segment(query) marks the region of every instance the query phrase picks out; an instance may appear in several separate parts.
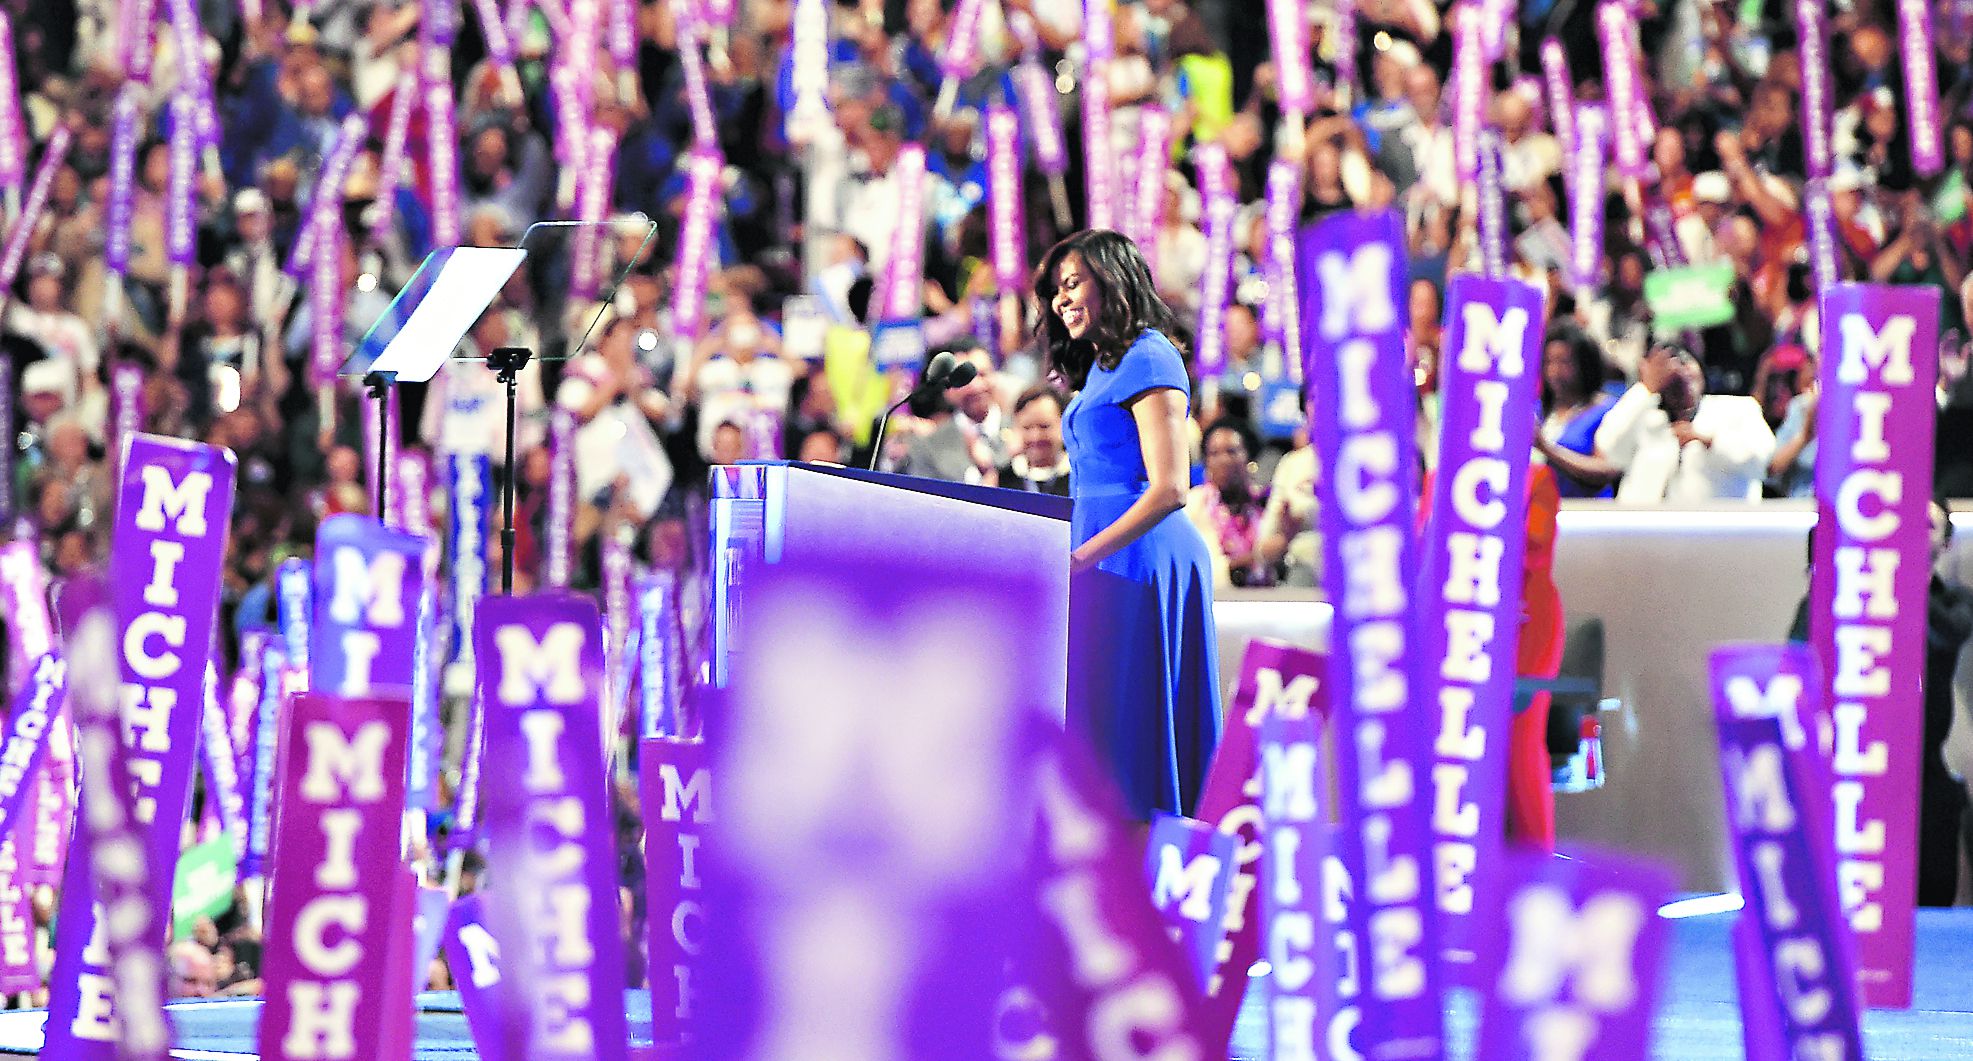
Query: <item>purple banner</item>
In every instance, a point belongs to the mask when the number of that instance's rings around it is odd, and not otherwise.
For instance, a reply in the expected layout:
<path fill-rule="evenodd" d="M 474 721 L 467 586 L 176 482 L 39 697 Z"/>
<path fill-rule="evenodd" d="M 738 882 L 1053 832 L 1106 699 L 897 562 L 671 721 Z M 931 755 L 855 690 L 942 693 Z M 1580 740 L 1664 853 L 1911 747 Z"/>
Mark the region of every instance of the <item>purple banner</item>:
<path fill-rule="evenodd" d="M 946 80 L 959 81 L 970 77 L 978 68 L 981 19 L 985 6 L 983 0 L 956 0 L 949 13 L 946 24 L 946 41 L 938 59 L 940 69 Z"/>
<path fill-rule="evenodd" d="M 387 1057 L 387 1032 L 399 1010 L 411 1007 L 410 984 L 391 978 L 387 941 L 409 934 L 412 911 L 398 903 L 399 851 L 408 706 L 402 697 L 341 697 L 311 691 L 292 701 L 278 787 L 279 819 L 265 935 L 265 998 L 257 1038 L 262 1059 L 292 1061 L 330 1057 Z"/>
<path fill-rule="evenodd" d="M 424 52 L 422 90 L 429 156 L 428 160 L 434 245 L 441 248 L 458 245 L 462 233 L 462 197 L 460 185 L 455 97 L 451 79 L 449 52 L 428 47 Z"/>
<path fill-rule="evenodd" d="M 1503 182 L 1502 140 L 1498 132 L 1490 129 L 1482 131 L 1479 138 L 1478 201 L 1477 229 L 1484 276 L 1497 279 L 1506 277 L 1509 265 L 1509 236 Z"/>
<path fill-rule="evenodd" d="M 201 718 L 201 763 L 206 781 L 205 813 L 216 818 L 232 842 L 236 861 L 243 855 L 249 829 L 244 798 L 241 790 L 235 746 L 232 741 L 226 713 L 218 694 L 219 686 L 215 667 L 209 662 L 207 672 L 207 694 Z"/>
<path fill-rule="evenodd" d="M 1485 119 L 1488 90 L 1488 72 L 1481 41 L 1481 14 L 1476 0 L 1462 0 L 1451 12 L 1453 51 L 1451 78 L 1452 128 L 1456 174 L 1463 183 L 1477 179 L 1479 169 L 1478 138 Z"/>
<path fill-rule="evenodd" d="M 1767 1031 L 1789 1057 L 1829 1056 L 1863 1058 L 1856 993 L 1855 961 L 1838 898 L 1833 838 L 1826 830 L 1828 781 L 1812 748 L 1788 748 L 1783 733 L 1816 713 L 1807 701 L 1818 697 L 1815 655 L 1805 646 L 1724 646 L 1711 654 L 1711 681 L 1718 722 L 1728 823 L 1735 840 L 1735 861 L 1746 905 L 1742 914 L 1759 942 L 1746 973 L 1767 1004 L 1746 1006 L 1746 1020 L 1773 1020 Z"/>
<path fill-rule="evenodd" d="M 1429 893 L 1431 852 L 1427 797 L 1419 784 L 1428 755 L 1423 740 L 1437 714 L 1409 696 L 1409 677 L 1424 654 L 1413 651 L 1417 563 L 1412 530 L 1416 476 L 1414 397 L 1399 308 L 1405 274 L 1403 225 L 1397 213 L 1336 215 L 1303 232 L 1301 242 L 1305 326 L 1314 330 L 1307 381 L 1312 441 L 1329 465 L 1317 478 L 1325 570 L 1348 574 L 1336 591 L 1331 643 L 1348 647 L 1329 656 L 1329 688 L 1335 716 L 1340 812 L 1338 843 L 1343 863 L 1360 883 L 1350 924 L 1366 954 L 1363 1054 L 1367 1058 L 1437 1058 L 1443 1052 L 1436 911 Z"/>
<path fill-rule="evenodd" d="M 108 458 L 113 474 L 121 468 L 123 440 L 133 437 L 143 429 L 146 420 L 145 375 L 142 365 L 119 362 L 112 363 L 109 382 L 110 416 L 106 425 L 106 445 Z"/>
<path fill-rule="evenodd" d="M 310 303 L 311 344 L 307 380 L 312 388 L 333 387 L 339 369 L 346 357 L 344 336 L 347 304 L 342 252 L 346 235 L 339 223 L 323 222 L 309 268 L 307 287 Z"/>
<path fill-rule="evenodd" d="M 1267 176 L 1266 221 L 1268 236 L 1268 254 L 1266 272 L 1268 295 L 1262 307 L 1263 334 L 1283 351 L 1288 380 L 1299 384 L 1303 377 L 1303 345 L 1299 311 L 1300 307 L 1299 285 L 1296 269 L 1295 235 L 1302 200 L 1301 167 L 1292 159 L 1277 159 L 1270 163 Z"/>
<path fill-rule="evenodd" d="M 66 695 L 65 666 L 58 655 L 51 653 L 36 658 L 29 669 L 31 681 L 16 685 L 11 711 L 6 721 L 4 746 L 0 746 L 0 836 L 19 820 L 18 815 L 26 798 L 33 792 L 47 748 L 51 731 L 55 726 L 66 724 L 61 713 Z"/>
<path fill-rule="evenodd" d="M 648 976 L 652 993 L 652 1038 L 657 1043 L 681 1042 L 689 1036 L 697 1019 L 699 957 L 704 946 L 705 886 L 700 867 L 700 850 L 712 818 L 713 785 L 708 753 L 701 739 L 647 738 L 640 742 L 640 800 L 645 816 L 645 844 Z"/>
<path fill-rule="evenodd" d="M 1135 168 L 1135 182 L 1130 194 L 1129 224 L 1131 237 L 1138 243 L 1148 263 L 1156 268 L 1158 235 L 1163 226 L 1167 175 L 1170 169 L 1173 129 L 1172 114 L 1161 105 L 1147 104 L 1139 109 L 1139 146 Z M 1216 145 L 1202 145 L 1198 150 L 1202 165 L 1207 147 Z M 1218 157 L 1224 162 L 1224 150 L 1220 149 Z"/>
<path fill-rule="evenodd" d="M 677 584 L 676 575 L 670 572 L 656 572 L 646 577 L 638 586 L 638 662 L 640 723 L 637 734 L 643 738 L 680 735 L 678 712 L 683 668 L 681 653 L 682 638 L 678 617 Z"/>
<path fill-rule="evenodd" d="M 1833 105 L 1831 91 L 1830 41 L 1826 0 L 1791 0 L 1795 25 L 1801 89 L 1801 113 L 1805 167 L 1809 179 L 1826 178 L 1833 172 L 1834 161 L 1833 137 Z"/>
<path fill-rule="evenodd" d="M 1358 0 L 1334 0 L 1334 31 L 1336 44 L 1333 55 L 1336 86 L 1348 97 L 1352 95 L 1357 82 L 1358 14 Z"/>
<path fill-rule="evenodd" d="M 73 767 L 62 767 L 57 760 L 58 747 L 52 747 L 36 784 L 36 796 L 32 814 L 24 817 L 13 838 L 24 861 L 22 880 L 26 886 L 60 887 L 64 879 L 73 829 L 76 798 Z M 71 745 L 63 727 L 58 727 L 52 740 L 55 745 Z M 19 846 L 24 839 L 28 844 L 23 852 Z"/>
<path fill-rule="evenodd" d="M 1843 280 L 1842 260 L 1832 198 L 1826 179 L 1812 178 L 1803 185 L 1803 211 L 1807 228 L 1809 255 L 1817 290 L 1828 290 Z"/>
<path fill-rule="evenodd" d="M 1931 565 L 1929 515 L 1938 358 L 1939 291 L 1935 288 L 1840 284 L 1821 291 L 1821 398 L 1818 408 L 1815 489 L 1820 516 L 1811 579 L 1812 632 L 1835 725 L 1834 783 L 1837 872 L 1843 905 L 1860 942 L 1860 979 L 1868 1005 L 1902 1008 L 1911 1005 L 1918 790 L 1924 709 L 1919 683 L 1908 679 L 1925 668 L 1927 587 Z"/>
<path fill-rule="evenodd" d="M 7 236 L 4 251 L 0 251 L 0 289 L 11 289 L 24 259 L 27 244 L 46 205 L 54 175 L 65 163 L 72 140 L 71 130 L 65 125 L 58 125 L 50 136 L 37 167 L 29 193 Z M 1 62 L 11 65 L 11 52 Z M 0 511 L 11 511 L 10 502 Z M 12 418 L 10 414 L 4 421 L 11 425 Z M 4 133 L 0 131 L 0 140 L 4 140 Z M 12 449 L 11 445 L 8 449 L 10 461 Z"/>
<path fill-rule="evenodd" d="M 1938 174 L 1944 167 L 1939 96 L 1939 82 L 1932 19 L 1933 0 L 1896 0 L 1899 52 L 1904 74 L 1904 98 L 1912 164 L 1919 178 L 1928 178 Z"/>
<path fill-rule="evenodd" d="M 1543 40 L 1540 50 L 1544 89 L 1551 129 L 1566 155 L 1563 172 L 1566 180 L 1574 181 L 1572 161 L 1576 143 L 1575 131 L 1576 105 L 1574 99 L 1574 84 L 1569 67 L 1566 48 L 1559 39 L 1550 37 Z"/>
<path fill-rule="evenodd" d="M 880 298 L 880 320 L 889 323 L 916 321 L 921 317 L 923 302 L 923 267 L 925 244 L 925 208 L 924 191 L 926 160 L 923 145 L 907 142 L 901 147 L 893 165 L 891 177 L 897 196 L 897 224 L 893 231 L 892 242 L 878 294 Z"/>
<path fill-rule="evenodd" d="M 1614 133 L 1616 161 L 1620 173 L 1628 178 L 1642 176 L 1650 162 L 1635 119 L 1641 87 L 1633 49 L 1634 19 L 1619 0 L 1602 0 L 1596 11 L 1596 27 L 1602 55 L 1610 124 Z"/>
<path fill-rule="evenodd" d="M 1575 139 L 1571 165 L 1569 225 L 1571 241 L 1570 280 L 1578 294 L 1592 293 L 1600 287 L 1602 275 L 1604 214 L 1605 208 L 1605 149 L 1606 111 L 1599 107 L 1581 104 L 1576 113 L 1574 127 Z"/>
<path fill-rule="evenodd" d="M 1112 156 L 1110 103 L 1107 76 L 1102 66 L 1094 66 L 1087 72 L 1082 89 L 1082 134 L 1084 151 L 1086 227 L 1093 229 L 1113 229 L 1117 226 L 1116 181 L 1116 159 Z"/>
<path fill-rule="evenodd" d="M 418 103 L 418 75 L 414 67 L 402 70 L 392 92 L 390 109 L 387 116 L 383 146 L 378 164 L 376 199 L 367 223 L 368 239 L 373 243 L 386 238 L 392 229 L 397 205 L 397 198 L 403 184 L 405 170 L 410 161 L 407 147 L 411 120 Z"/>
<path fill-rule="evenodd" d="M 1146 877 L 1151 887 L 1153 905 L 1164 920 L 1168 933 L 1190 960 L 1201 992 L 1216 974 L 1217 958 L 1224 938 L 1231 883 L 1238 872 L 1236 861 L 1240 840 L 1201 821 L 1157 812 L 1151 827 L 1146 854 Z"/>
<path fill-rule="evenodd" d="M 128 270 L 131 246 L 131 226 L 135 210 L 135 185 L 136 157 L 140 135 L 141 85 L 128 81 L 119 91 L 112 106 L 112 127 L 109 166 L 109 189 L 104 226 L 106 268 L 118 278 Z"/>
<path fill-rule="evenodd" d="M 1310 33 L 1307 6 L 1300 0 L 1267 0 L 1268 26 L 1276 75 L 1277 94 L 1282 111 L 1305 116 L 1315 112 L 1315 83 L 1310 58 Z"/>
<path fill-rule="evenodd" d="M 998 291 L 1003 295 L 1020 295 L 1026 286 L 1028 272 L 1023 214 L 1023 173 L 1019 144 L 1019 118 L 1013 110 L 1001 104 L 993 104 L 987 109 L 985 129 L 989 188 L 988 207 L 992 267 Z"/>
<path fill-rule="evenodd" d="M 1027 56 L 1015 67 L 1013 74 L 1017 96 L 1021 104 L 1026 136 L 1033 152 L 1037 169 L 1047 176 L 1059 178 L 1066 173 L 1068 161 L 1059 108 L 1058 95 L 1046 70 L 1031 56 Z"/>
<path fill-rule="evenodd" d="M 575 558 L 576 488 L 575 413 L 559 406 L 551 411 L 548 434 L 550 462 L 542 556 L 542 581 L 546 588 L 566 589 L 571 585 Z"/>
<path fill-rule="evenodd" d="M 1300 720 L 1314 712 L 1318 730 L 1329 709 L 1320 684 L 1326 665 L 1323 656 L 1262 639 L 1249 641 L 1222 738 L 1214 754 L 1199 801 L 1198 817 L 1239 840 L 1223 928 L 1211 975 L 1206 979 L 1200 1033 L 1202 1044 L 1215 1053 L 1226 1048 L 1249 981 L 1249 970 L 1261 953 L 1262 915 L 1255 892 L 1261 882 L 1262 858 L 1268 832 L 1262 816 L 1262 794 L 1265 790 L 1259 731 L 1272 718 Z M 1307 1013 L 1290 1004 L 1280 1018 L 1290 1023 Z M 1283 774 L 1280 780 L 1313 783 L 1313 779 Z M 1276 1020 L 1271 1008 L 1269 1023 L 1272 1029 Z"/>
<path fill-rule="evenodd" d="M 1498 863 L 1502 851 L 1507 758 L 1522 611 L 1522 571 L 1527 535 L 1529 461 L 1535 420 L 1525 412 L 1538 405 L 1544 293 L 1521 281 L 1457 275 L 1449 283 L 1445 352 L 1440 361 L 1442 405 L 1438 459 L 1433 476 L 1419 592 L 1419 702 L 1433 706 L 1431 761 L 1433 865 L 1449 977 L 1469 983 L 1481 918 L 1495 905 L 1484 891 L 1492 876 L 1479 870 Z"/>
<path fill-rule="evenodd" d="M 6 675 L 7 687 L 18 690 L 32 681 L 40 658 L 57 651 L 47 597 L 48 577 L 40 561 L 38 540 L 30 535 L 0 545 L 0 616 L 7 628 L 9 666 Z"/>
<path fill-rule="evenodd" d="M 437 601 L 440 588 L 433 581 L 435 565 L 427 563 L 425 585 L 419 599 L 415 643 L 413 651 L 413 678 L 410 725 L 410 743 L 407 753 L 407 806 L 429 812 L 438 809 L 439 774 L 442 770 L 445 734 L 440 713 L 442 671 L 439 621 Z M 428 557 L 435 551 L 434 547 L 427 552 Z"/>
<path fill-rule="evenodd" d="M 202 150 L 219 148 L 219 133 L 210 75 L 205 62 L 205 37 L 195 0 L 169 0 L 168 17 L 173 32 L 180 81 L 175 94 L 191 98 L 187 105 L 195 135 L 188 155 L 195 158 Z M 174 113 L 178 107 L 174 99 Z"/>
<path fill-rule="evenodd" d="M 447 546 L 448 570 L 450 574 L 448 615 L 450 619 L 447 641 L 454 660 L 472 660 L 472 632 L 477 603 L 488 591 L 487 549 L 493 494 L 491 459 L 485 455 L 451 454 L 444 455 L 446 482 L 448 532 Z"/>
<path fill-rule="evenodd" d="M 1083 12 L 1083 41 L 1086 53 L 1091 60 L 1099 62 L 1113 58 L 1115 54 L 1115 21 L 1114 0 L 1082 0 Z"/>
<path fill-rule="evenodd" d="M 171 1026 L 163 1010 L 166 967 L 162 947 L 168 925 L 172 877 L 189 778 L 181 786 L 175 814 L 159 822 L 156 800 L 138 752 L 149 735 L 140 715 L 120 710 L 119 661 L 128 673 L 131 642 L 143 643 L 157 627 L 145 625 L 143 615 L 121 624 L 103 579 L 87 576 L 66 582 L 60 603 L 66 655 L 76 670 L 70 694 L 76 722 L 80 799 L 81 857 L 69 860 L 62 889 L 44 1053 L 66 1059 L 164 1061 L 170 1044 Z M 148 700 L 142 686 L 136 688 L 140 713 Z M 165 588 L 171 588 L 170 568 L 161 566 Z M 187 721 L 196 718 L 188 708 L 176 713 Z M 211 630 L 210 615 L 199 629 Z"/>
<path fill-rule="evenodd" d="M 362 111 L 355 111 L 343 120 L 315 178 L 294 247 L 286 267 L 289 276 L 299 280 L 310 272 L 316 261 L 316 248 L 328 235 L 345 236 L 342 218 L 344 188 L 352 163 L 368 138 L 368 123 Z"/>
<path fill-rule="evenodd" d="M 1652 1056 L 1653 1015 L 1667 955 L 1669 924 L 1655 913 L 1671 891 L 1672 876 L 1663 866 L 1634 858 L 1588 851 L 1568 859 L 1529 850 L 1507 855 L 1497 902 L 1482 913 L 1492 937 L 1480 952 L 1488 958 L 1477 1055 L 1492 1061 L 1539 1061 L 1560 1057 L 1616 1061 L 1645 1061 Z"/>
<path fill-rule="evenodd" d="M 632 553 L 635 528 L 625 526 L 610 529 L 598 535 L 598 546 L 602 600 L 606 634 L 606 695 L 602 734 L 606 758 L 615 765 L 628 724 L 632 664 L 630 646 L 637 619 L 631 597 L 634 561 Z"/>
<path fill-rule="evenodd" d="M 354 698 L 385 690 L 408 694 L 415 681 L 414 663 L 418 607 L 424 591 L 426 539 L 385 528 L 371 517 L 345 513 L 329 517 L 318 526 L 314 563 L 313 621 L 310 645 L 311 689 Z"/>
<path fill-rule="evenodd" d="M 520 1061 L 520 1055 L 508 1054 L 501 1030 L 504 1014 L 498 995 L 502 988 L 500 947 L 484 924 L 483 893 L 464 896 L 453 903 L 447 917 L 442 949 L 461 997 L 461 1005 L 480 1061 Z"/>
<path fill-rule="evenodd" d="M 11 523 L 16 515 L 16 502 L 14 484 L 18 447 L 14 444 L 0 444 L 0 523 Z M 15 381 L 12 360 L 0 359 L 0 430 L 11 432 L 15 423 Z M 11 286 L 11 282 L 7 285 L 0 285 L 0 289 Z"/>
<path fill-rule="evenodd" d="M 437 541 L 437 532 L 431 510 L 432 462 L 428 453 L 417 449 L 402 449 L 392 455 L 393 473 L 387 526 Z"/>
<path fill-rule="evenodd" d="M 163 923 L 179 852 L 179 829 L 185 819 L 204 688 L 203 662 L 212 657 L 222 566 L 233 499 L 235 460 L 225 448 L 138 434 L 127 440 L 120 476 L 110 569 L 117 635 L 118 667 L 112 671 L 108 658 L 85 660 L 70 652 L 72 703 L 82 703 L 83 678 L 120 672 L 122 684 L 108 708 L 113 732 L 119 699 L 126 748 L 115 754 L 126 761 L 112 770 L 98 762 L 95 785 L 128 769 L 134 791 L 130 821 L 117 827 L 139 832 L 147 871 L 148 903 Z M 132 1024 L 123 1001 L 143 996 L 122 994 L 100 952 L 89 949 L 102 907 L 90 902 L 100 885 L 108 893 L 125 885 L 98 878 L 88 859 L 71 859 L 65 878 L 49 1019 L 49 1048 L 59 1056 L 85 1059 L 113 1057 L 117 1023 Z"/>
<path fill-rule="evenodd" d="M 313 599 L 314 595 L 312 567 L 307 559 L 292 557 L 285 560 L 277 567 L 275 577 L 276 611 L 287 667 L 306 675 L 310 673 L 311 630 L 314 614 Z"/>
<path fill-rule="evenodd" d="M 497 0 L 471 0 L 479 24 L 489 59 L 495 66 L 505 70 L 513 69 L 517 52 L 514 36 L 510 34 Z"/>
<path fill-rule="evenodd" d="M 1203 144 L 1195 152 L 1204 204 L 1204 226 L 1206 241 L 1205 269 L 1201 282 L 1200 305 L 1194 352 L 1197 371 L 1202 379 L 1215 378 L 1226 369 L 1225 326 L 1226 308 L 1232 297 L 1232 273 L 1236 248 L 1235 222 L 1238 209 L 1237 192 L 1224 149 L 1217 144 Z M 1146 249 L 1155 255 L 1155 244 Z"/>
<path fill-rule="evenodd" d="M 679 57 L 693 133 L 694 146 L 704 149 L 716 149 L 718 141 L 717 123 L 712 105 L 710 89 L 706 79 L 700 41 L 695 36 L 685 35 L 680 38 Z"/>
<path fill-rule="evenodd" d="M 588 132 L 588 143 L 584 156 L 584 167 L 577 196 L 577 216 L 580 220 L 599 223 L 577 228 L 572 239 L 571 295 L 581 301 L 594 300 L 606 272 L 608 246 L 600 234 L 604 231 L 600 223 L 607 219 L 612 199 L 618 143 L 616 131 L 599 125 Z"/>
<path fill-rule="evenodd" d="M 639 31 L 636 23 L 642 6 L 635 0 L 608 0 L 604 14 L 606 41 L 615 71 L 621 76 L 628 74 L 635 77 L 638 54 Z"/>
<path fill-rule="evenodd" d="M 270 640 L 263 648 L 261 658 L 262 679 L 251 748 L 252 762 L 250 773 L 247 840 L 239 871 L 241 879 L 249 879 L 263 874 L 272 845 L 274 814 L 274 788 L 282 717 L 290 686 L 302 684 L 294 678 L 299 672 L 289 669 L 285 647 L 277 640 Z"/>
<path fill-rule="evenodd" d="M 0 182 L 12 187 L 21 183 L 27 175 L 27 153 L 29 144 L 21 103 L 11 20 L 4 12 L 0 12 Z"/>
<path fill-rule="evenodd" d="M 590 598 L 556 594 L 522 598 L 498 596 L 487 599 L 476 620 L 479 697 L 485 707 L 485 771 L 502 782 L 483 793 L 490 834 L 489 865 L 496 875 L 488 895 L 487 925 L 502 951 L 511 1056 L 622 1061 L 628 1051 L 628 1029 L 622 1000 L 624 969 L 612 808 L 603 768 L 598 721 L 603 689 L 603 636 L 597 607 Z"/>
<path fill-rule="evenodd" d="M 38 959 L 38 941 L 32 889 L 23 878 L 24 866 L 15 837 L 22 832 L 18 825 L 13 831 L 0 837 L 0 993 L 9 995 L 37 990 L 43 986 Z"/>
<path fill-rule="evenodd" d="M 720 182 L 724 159 L 715 148 L 701 147 L 690 152 L 684 164 L 688 190 L 684 217 L 680 228 L 676 286 L 672 303 L 673 328 L 679 337 L 690 340 L 698 338 L 705 328 L 705 294 L 714 258 L 714 231 L 722 201 Z"/>

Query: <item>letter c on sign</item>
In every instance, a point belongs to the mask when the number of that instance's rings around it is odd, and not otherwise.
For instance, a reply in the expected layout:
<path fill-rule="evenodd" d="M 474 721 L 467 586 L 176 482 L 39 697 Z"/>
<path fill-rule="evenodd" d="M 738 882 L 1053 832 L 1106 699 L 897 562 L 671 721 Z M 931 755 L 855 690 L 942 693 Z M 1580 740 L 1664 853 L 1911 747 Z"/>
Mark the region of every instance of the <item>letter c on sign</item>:
<path fill-rule="evenodd" d="M 1839 486 L 1835 507 L 1842 532 L 1856 540 L 1868 542 L 1880 541 L 1895 533 L 1900 523 L 1900 514 L 1893 508 L 1903 500 L 1903 478 L 1901 473 L 1860 468 L 1844 477 Z M 1881 502 L 1876 516 L 1866 516 L 1863 511 L 1863 496 L 1874 493 Z"/>
<path fill-rule="evenodd" d="M 146 643 L 153 636 L 160 637 L 168 648 L 183 648 L 186 636 L 186 618 L 148 610 L 138 615 L 124 631 L 123 654 L 132 672 L 142 679 L 154 681 L 169 677 L 180 669 L 183 660 L 177 653 L 169 651 L 153 654 Z"/>
<path fill-rule="evenodd" d="M 363 957 L 363 948 L 355 937 L 365 929 L 367 920 L 367 899 L 360 895 L 322 896 L 304 906 L 296 916 L 294 934 L 296 952 L 306 968 L 320 976 L 341 976 L 350 971 Z M 327 944 L 326 937 L 330 926 L 338 926 L 345 932 L 342 941 L 332 946 Z"/>

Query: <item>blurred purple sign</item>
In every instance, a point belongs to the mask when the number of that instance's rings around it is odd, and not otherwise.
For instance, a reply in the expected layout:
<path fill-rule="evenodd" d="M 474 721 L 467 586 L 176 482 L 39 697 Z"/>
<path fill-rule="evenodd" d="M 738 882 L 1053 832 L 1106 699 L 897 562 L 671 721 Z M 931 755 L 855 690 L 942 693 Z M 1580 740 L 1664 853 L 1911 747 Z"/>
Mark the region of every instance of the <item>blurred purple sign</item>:
<path fill-rule="evenodd" d="M 695 973 L 704 944 L 705 906 L 701 848 L 713 819 L 713 781 L 706 747 L 700 739 L 647 738 L 640 742 L 640 803 L 645 815 L 645 845 L 648 976 L 652 990 L 652 1040 L 659 1043 L 682 1043 L 693 1029 L 700 990 Z"/>

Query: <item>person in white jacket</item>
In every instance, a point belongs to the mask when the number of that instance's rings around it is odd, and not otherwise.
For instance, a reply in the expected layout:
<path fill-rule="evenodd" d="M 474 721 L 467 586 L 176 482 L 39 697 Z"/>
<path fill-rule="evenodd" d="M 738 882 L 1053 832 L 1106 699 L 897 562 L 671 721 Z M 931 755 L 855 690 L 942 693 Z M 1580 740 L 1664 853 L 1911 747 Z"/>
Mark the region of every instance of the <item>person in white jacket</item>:
<path fill-rule="evenodd" d="M 1615 500 L 1636 503 L 1759 500 L 1760 485 L 1777 442 L 1753 397 L 1704 394 L 1704 375 L 1695 357 L 1674 344 L 1655 344 L 1640 363 L 1638 379 L 1608 412 L 1594 437 L 1597 452 L 1624 472 Z"/>

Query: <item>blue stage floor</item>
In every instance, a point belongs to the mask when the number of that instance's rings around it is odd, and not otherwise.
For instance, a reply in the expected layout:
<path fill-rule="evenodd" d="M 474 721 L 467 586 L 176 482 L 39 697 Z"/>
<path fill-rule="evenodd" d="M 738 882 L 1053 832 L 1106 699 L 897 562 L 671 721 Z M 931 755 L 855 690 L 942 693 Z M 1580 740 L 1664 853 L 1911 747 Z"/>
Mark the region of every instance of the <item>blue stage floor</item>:
<path fill-rule="evenodd" d="M 1973 1058 L 1973 909 L 1920 911 L 1915 1007 L 1908 1011 L 1872 1011 L 1865 1020 L 1866 1051 L 1871 1061 L 1960 1061 Z M 1684 919 L 1673 924 L 1674 954 L 1658 1022 L 1654 1056 L 1662 1061 L 1743 1061 L 1728 934 L 1732 914 Z M 173 1054 L 188 1061 L 245 1061 L 255 1056 L 251 1051 L 257 1000 L 228 1000 L 173 1005 L 180 1049 Z M 435 993 L 420 996 L 418 1061 L 459 1061 L 475 1057 L 455 995 Z M 43 1015 L 35 1010 L 0 1013 L 0 1056 L 37 1056 Z M 1236 1030 L 1232 1058 L 1258 1061 L 1266 1056 L 1262 1014 L 1251 998 Z M 1450 1012 L 1455 1058 L 1471 1058 L 1475 1013 L 1469 999 L 1457 999 Z M 648 996 L 635 991 L 630 996 L 634 1036 L 647 1043 L 650 1028 Z"/>

